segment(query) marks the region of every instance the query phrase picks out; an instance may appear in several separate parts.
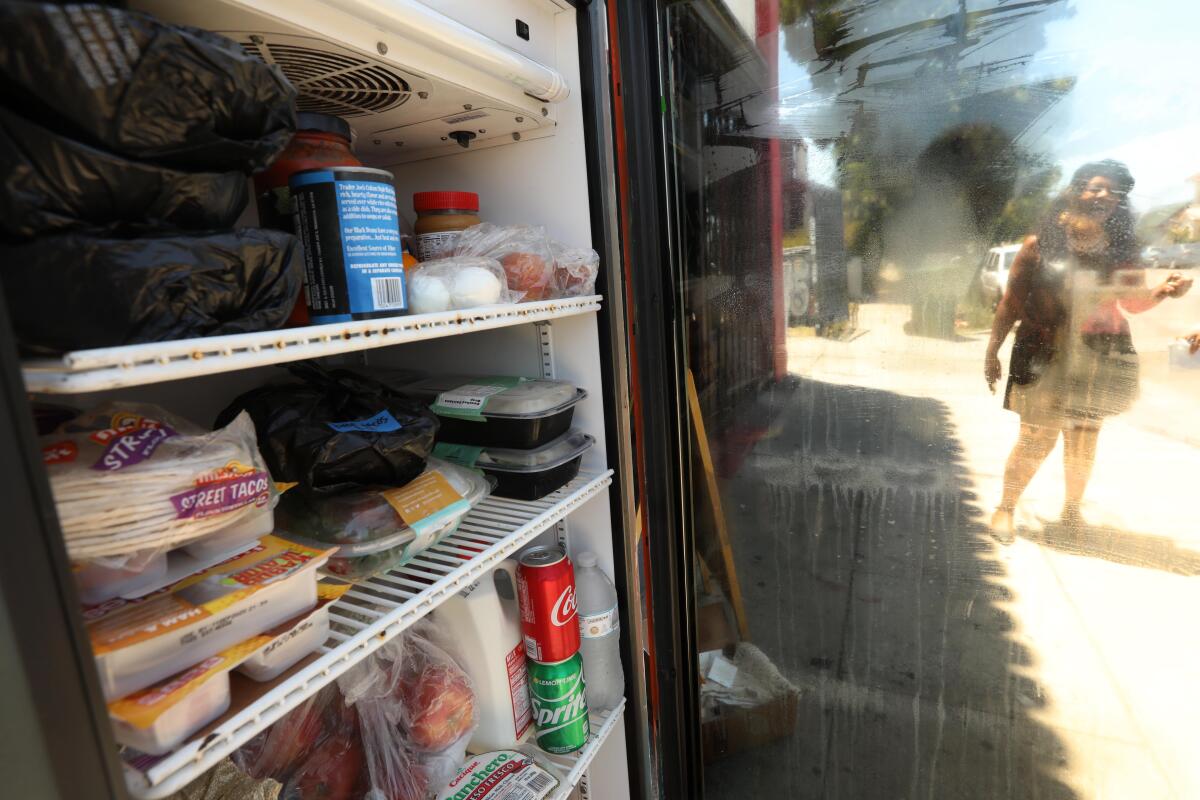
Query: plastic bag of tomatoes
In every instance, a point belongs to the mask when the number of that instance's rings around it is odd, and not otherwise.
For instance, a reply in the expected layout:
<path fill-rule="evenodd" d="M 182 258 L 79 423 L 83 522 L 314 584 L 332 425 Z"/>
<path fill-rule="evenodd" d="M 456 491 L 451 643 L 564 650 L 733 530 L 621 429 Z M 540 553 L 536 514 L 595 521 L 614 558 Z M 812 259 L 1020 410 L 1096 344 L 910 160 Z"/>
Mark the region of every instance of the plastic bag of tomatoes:
<path fill-rule="evenodd" d="M 464 759 L 466 746 L 477 724 L 474 693 L 468 677 L 447 653 L 432 643 L 420 630 L 410 630 L 387 644 L 339 678 L 336 686 L 326 687 L 235 754 L 235 762 L 254 778 L 272 777 L 284 784 L 281 800 L 423 800 L 430 786 L 441 786 L 452 777 Z"/>

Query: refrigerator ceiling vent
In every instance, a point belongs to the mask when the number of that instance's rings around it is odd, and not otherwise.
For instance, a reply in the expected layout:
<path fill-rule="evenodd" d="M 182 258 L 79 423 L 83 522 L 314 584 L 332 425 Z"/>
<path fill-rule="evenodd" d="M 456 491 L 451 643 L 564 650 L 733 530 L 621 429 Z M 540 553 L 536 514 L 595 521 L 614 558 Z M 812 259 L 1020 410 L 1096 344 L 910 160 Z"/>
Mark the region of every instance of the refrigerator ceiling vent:
<path fill-rule="evenodd" d="M 345 118 L 382 113 L 403 104 L 412 96 L 412 85 L 406 77 L 393 68 L 368 59 L 358 54 L 318 40 L 306 42 L 298 37 L 283 37 L 255 34 L 241 39 L 240 44 L 250 54 L 278 67 L 299 92 L 297 110 L 329 114 Z"/>

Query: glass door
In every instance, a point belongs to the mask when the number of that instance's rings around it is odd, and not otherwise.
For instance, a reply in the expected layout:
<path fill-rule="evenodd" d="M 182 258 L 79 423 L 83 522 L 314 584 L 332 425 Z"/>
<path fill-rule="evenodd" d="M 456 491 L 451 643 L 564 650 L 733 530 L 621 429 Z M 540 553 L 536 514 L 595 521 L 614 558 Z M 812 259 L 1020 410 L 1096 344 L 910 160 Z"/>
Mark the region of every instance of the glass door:
<path fill-rule="evenodd" d="M 1194 731 L 1200 708 L 1200 516 L 1196 502 L 1200 446 L 1200 290 L 1189 291 L 1200 263 L 1200 113 L 1193 60 L 1200 8 L 1193 0 L 1148 0 L 1135 4 L 1077 0 L 683 0 L 659 4 L 672 251 L 687 319 L 683 386 L 689 411 L 691 599 L 695 614 L 705 797 L 712 798 L 1200 798 Z"/>

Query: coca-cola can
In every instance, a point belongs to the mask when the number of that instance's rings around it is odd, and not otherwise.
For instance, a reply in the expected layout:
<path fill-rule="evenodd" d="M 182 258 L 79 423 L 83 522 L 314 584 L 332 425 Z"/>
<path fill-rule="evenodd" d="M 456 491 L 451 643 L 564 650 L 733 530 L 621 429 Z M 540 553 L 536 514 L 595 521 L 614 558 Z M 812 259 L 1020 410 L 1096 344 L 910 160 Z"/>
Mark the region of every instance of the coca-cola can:
<path fill-rule="evenodd" d="M 570 658 L 579 650 L 580 640 L 573 568 L 564 550 L 556 546 L 533 547 L 521 554 L 517 575 L 517 588 L 525 647 L 528 658 L 542 663 L 563 661 Z"/>

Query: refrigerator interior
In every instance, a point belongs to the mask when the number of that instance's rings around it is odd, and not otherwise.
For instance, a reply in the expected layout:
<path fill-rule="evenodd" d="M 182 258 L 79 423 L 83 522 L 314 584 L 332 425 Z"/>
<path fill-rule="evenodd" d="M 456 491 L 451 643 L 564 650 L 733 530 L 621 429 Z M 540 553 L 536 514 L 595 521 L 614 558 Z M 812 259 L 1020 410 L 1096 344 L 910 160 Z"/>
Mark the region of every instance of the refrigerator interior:
<path fill-rule="evenodd" d="M 167 20 L 208 27 L 250 47 L 303 45 L 361 60 L 363 68 L 386 69 L 406 82 L 400 102 L 389 109 L 346 116 L 355 133 L 356 153 L 366 166 L 392 171 L 401 216 L 413 222 L 412 193 L 431 190 L 461 190 L 479 193 L 481 219 L 495 223 L 544 225 L 550 235 L 571 246 L 592 246 L 575 8 L 553 0 L 506 0 L 481 4 L 451 0 L 424 3 L 435 22 L 452 31 L 456 22 L 467 24 L 504 50 L 546 67 L 543 71 L 523 65 L 536 76 L 558 76 L 564 84 L 549 93 L 557 102 L 542 102 L 500 75 L 504 67 L 489 63 L 487 52 L 473 61 L 461 56 L 480 41 L 466 34 L 450 45 L 417 40 L 413 30 L 387 31 L 378 8 L 389 9 L 398 20 L 417 9 L 415 3 L 225 1 L 201 4 L 158 0 L 141 0 L 131 5 Z M 370 370 L 413 369 L 432 374 L 494 374 L 559 378 L 588 390 L 572 422 L 597 440 L 582 462 L 583 474 L 598 477 L 564 517 L 537 534 L 528 544 L 561 542 L 573 557 L 586 549 L 597 554 L 602 570 L 614 576 L 614 558 L 624 557 L 619 526 L 615 534 L 604 477 L 608 473 L 600 333 L 596 313 L 573 313 L 539 323 L 518 323 L 472 333 L 452 326 L 436 338 L 331 355 L 320 362 Z M 206 427 L 236 395 L 286 374 L 277 364 L 91 392 L 42 394 L 38 398 L 85 408 L 111 399 L 153 403 Z M 614 798 L 629 796 L 624 724 L 620 706 L 605 726 L 602 746 L 590 754 L 603 764 L 603 777 L 590 778 L 581 767 L 570 776 L 580 796 Z M 186 764 L 154 786 L 130 783 L 135 797 L 158 797 L 197 771 Z M 467 150 L 439 135 L 449 126 L 469 124 L 481 133 Z M 287 709 L 278 705 L 253 724 L 263 728 Z M 406 626 L 429 611 L 425 608 L 400 620 Z M 518 35 L 515 19 L 527 25 L 528 41 Z M 337 113 L 337 104 L 311 109 Z M 461 120 L 482 108 L 484 116 Z M 301 698 L 291 696 L 285 706 L 295 706 Z"/>

